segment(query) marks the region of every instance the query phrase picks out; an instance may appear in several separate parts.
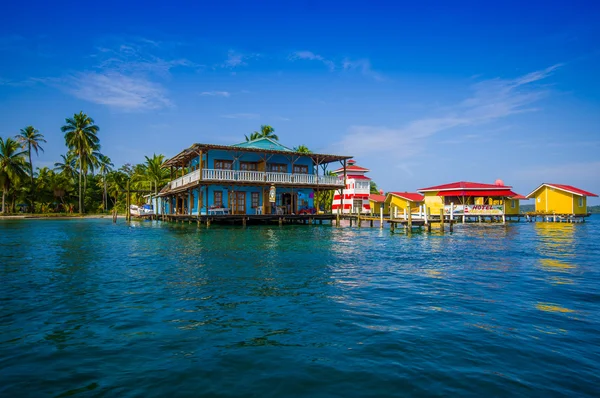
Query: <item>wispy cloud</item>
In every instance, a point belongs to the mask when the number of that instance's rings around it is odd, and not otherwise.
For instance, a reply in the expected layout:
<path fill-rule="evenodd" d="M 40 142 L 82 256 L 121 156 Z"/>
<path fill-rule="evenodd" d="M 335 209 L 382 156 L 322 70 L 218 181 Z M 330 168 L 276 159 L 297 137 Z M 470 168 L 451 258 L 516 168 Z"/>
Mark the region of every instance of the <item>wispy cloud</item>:
<path fill-rule="evenodd" d="M 550 76 L 560 65 L 553 66 L 512 79 L 492 79 L 479 82 L 471 86 L 473 95 L 453 105 L 448 106 L 438 111 L 438 115 L 416 119 L 400 127 L 374 126 L 351 126 L 346 137 L 341 143 L 344 152 L 356 155 L 394 153 L 395 158 L 411 158 L 422 153 L 424 142 L 427 138 L 453 128 L 485 124 L 514 114 L 535 111 L 534 104 L 548 94 L 548 89 L 536 83 Z M 366 141 L 370 145 L 363 145 Z"/>
<path fill-rule="evenodd" d="M 90 72 L 74 74 L 66 79 L 69 88 L 66 91 L 78 98 L 95 103 L 109 106 L 125 111 L 129 111 L 159 109 L 173 105 L 167 96 L 166 91 L 163 86 L 144 78 L 127 76 L 118 72 L 104 72 L 102 73 Z"/>
<path fill-rule="evenodd" d="M 217 66 L 224 68 L 234 69 L 234 68 L 247 65 L 247 61 L 250 59 L 259 57 L 259 54 L 254 53 L 250 54 L 245 54 L 237 52 L 233 50 L 229 50 L 227 58 L 223 63 Z"/>
<path fill-rule="evenodd" d="M 205 92 L 201 92 L 200 95 L 203 96 L 209 96 L 226 97 L 230 97 L 231 94 L 229 92 L 225 91 L 207 91 Z"/>
<path fill-rule="evenodd" d="M 57 87 L 76 97 L 90 102 L 108 106 L 124 112 L 151 110 L 172 107 L 173 103 L 169 98 L 164 82 L 171 78 L 171 69 L 178 67 L 198 68 L 198 65 L 184 58 L 170 57 L 164 55 L 160 52 L 169 46 L 164 43 L 142 38 L 136 38 L 107 46 L 99 47 L 89 58 L 95 60 L 95 64 L 88 70 L 76 72 L 57 78 L 36 79 L 40 82 Z"/>
<path fill-rule="evenodd" d="M 318 54 L 316 54 L 310 51 L 298 51 L 291 54 L 288 58 L 293 61 L 298 60 L 310 60 L 322 62 L 325 65 L 332 71 L 335 70 L 335 63 Z"/>
<path fill-rule="evenodd" d="M 260 114 L 252 113 L 236 113 L 234 114 L 228 114 L 220 115 L 221 118 L 236 119 L 256 119 L 260 118 Z"/>
<path fill-rule="evenodd" d="M 366 59 L 351 60 L 347 58 L 343 61 L 342 66 L 343 70 L 348 71 L 359 71 L 363 75 L 367 77 L 371 78 L 377 81 L 381 81 L 385 80 L 383 75 L 381 73 L 377 72 L 372 69 L 370 61 Z"/>

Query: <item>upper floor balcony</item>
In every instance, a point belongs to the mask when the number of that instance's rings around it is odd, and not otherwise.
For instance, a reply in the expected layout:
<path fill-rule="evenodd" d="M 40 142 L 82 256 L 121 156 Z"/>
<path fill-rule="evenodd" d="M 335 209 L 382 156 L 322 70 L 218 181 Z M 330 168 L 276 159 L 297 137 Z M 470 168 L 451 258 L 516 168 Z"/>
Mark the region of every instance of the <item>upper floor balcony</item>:
<path fill-rule="evenodd" d="M 299 174 L 272 172 L 233 170 L 221 169 L 203 169 L 201 170 L 196 170 L 170 182 L 170 188 L 174 189 L 182 187 L 200 180 L 200 172 L 202 172 L 202 181 L 221 182 L 271 184 L 282 185 L 314 186 L 318 185 L 340 187 L 344 187 L 344 182 L 336 176 L 320 176 L 309 174 Z"/>

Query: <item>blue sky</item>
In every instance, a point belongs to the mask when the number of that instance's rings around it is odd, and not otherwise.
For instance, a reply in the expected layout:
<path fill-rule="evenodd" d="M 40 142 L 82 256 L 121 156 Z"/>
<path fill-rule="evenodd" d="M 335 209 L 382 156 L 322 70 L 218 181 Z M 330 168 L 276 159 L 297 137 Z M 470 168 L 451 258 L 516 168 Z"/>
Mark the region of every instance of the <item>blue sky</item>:
<path fill-rule="evenodd" d="M 117 165 L 140 162 L 155 152 L 171 156 L 195 142 L 234 144 L 264 123 L 273 125 L 283 144 L 291 147 L 303 144 L 317 152 L 354 155 L 358 162 L 372 170 L 370 175 L 383 190 L 408 190 L 460 180 L 492 182 L 500 178 L 524 195 L 543 182 L 571 184 L 600 194 L 600 6 L 593 2 L 502 2 L 502 6 L 475 2 L 391 2 L 245 1 L 199 2 L 103 2 L 88 6 L 80 2 L 5 4 L 0 20 L 0 136 L 10 136 L 31 123 L 49 140 L 36 165 L 51 166 L 65 150 L 61 127 L 65 118 L 83 109 L 99 126 L 103 150 Z"/>

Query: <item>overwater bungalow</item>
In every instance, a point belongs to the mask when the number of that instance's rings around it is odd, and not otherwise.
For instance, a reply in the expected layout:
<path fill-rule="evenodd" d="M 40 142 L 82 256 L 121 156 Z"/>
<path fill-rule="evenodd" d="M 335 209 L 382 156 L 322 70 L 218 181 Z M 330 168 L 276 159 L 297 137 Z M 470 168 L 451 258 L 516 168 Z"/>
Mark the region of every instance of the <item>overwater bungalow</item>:
<path fill-rule="evenodd" d="M 307 153 L 297 152 L 269 138 L 261 138 L 233 145 L 195 144 L 166 161 L 162 166 L 171 170 L 171 180 L 159 193 L 160 200 L 157 206 L 158 214 L 171 215 L 189 215 L 292 214 L 315 213 L 318 205 L 315 201 L 315 193 L 327 190 L 334 190 L 343 187 L 349 156 Z M 341 165 L 342 172 L 339 177 L 326 175 L 327 166 L 338 161 Z"/>
<path fill-rule="evenodd" d="M 510 186 L 505 186 L 501 180 L 497 180 L 495 184 L 488 184 L 462 181 L 419 189 L 418 191 L 424 195 L 424 201 L 425 205 L 432 213 L 438 215 L 441 209 L 447 214 L 461 216 L 464 222 L 466 217 L 499 216 L 505 216 L 507 213 L 507 202 L 519 194 L 512 191 Z"/>
<path fill-rule="evenodd" d="M 422 194 L 415 192 L 389 192 L 386 197 L 385 202 L 384 212 L 388 212 L 390 214 L 397 215 L 398 212 L 402 214 L 406 211 L 407 213 L 407 208 L 410 207 L 412 213 L 421 211 L 420 207 L 424 202 L 424 197 Z"/>
<path fill-rule="evenodd" d="M 384 213 L 386 213 L 385 206 L 385 201 L 386 197 L 383 193 L 383 191 L 380 191 L 380 194 L 370 194 L 369 197 L 369 203 L 371 211 L 371 213 L 376 215 L 379 214 L 382 209 L 383 209 Z"/>
<path fill-rule="evenodd" d="M 596 194 L 574 187 L 570 185 L 543 183 L 529 194 L 526 198 L 533 198 L 535 201 L 535 211 L 542 214 L 548 215 L 583 216 L 588 215 L 587 204 L 587 197 L 599 197 Z"/>

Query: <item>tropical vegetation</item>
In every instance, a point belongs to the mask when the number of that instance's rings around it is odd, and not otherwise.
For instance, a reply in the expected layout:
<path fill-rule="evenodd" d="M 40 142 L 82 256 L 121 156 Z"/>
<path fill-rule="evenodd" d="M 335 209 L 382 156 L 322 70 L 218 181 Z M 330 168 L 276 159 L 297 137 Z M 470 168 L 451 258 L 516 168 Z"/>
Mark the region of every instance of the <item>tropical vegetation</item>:
<path fill-rule="evenodd" d="M 274 133 L 275 129 L 272 126 L 268 125 L 261 125 L 260 127 L 260 131 L 255 131 L 250 134 L 250 136 L 245 135 L 246 142 L 247 141 L 252 141 L 261 138 L 269 138 L 278 141 L 279 137 Z"/>

